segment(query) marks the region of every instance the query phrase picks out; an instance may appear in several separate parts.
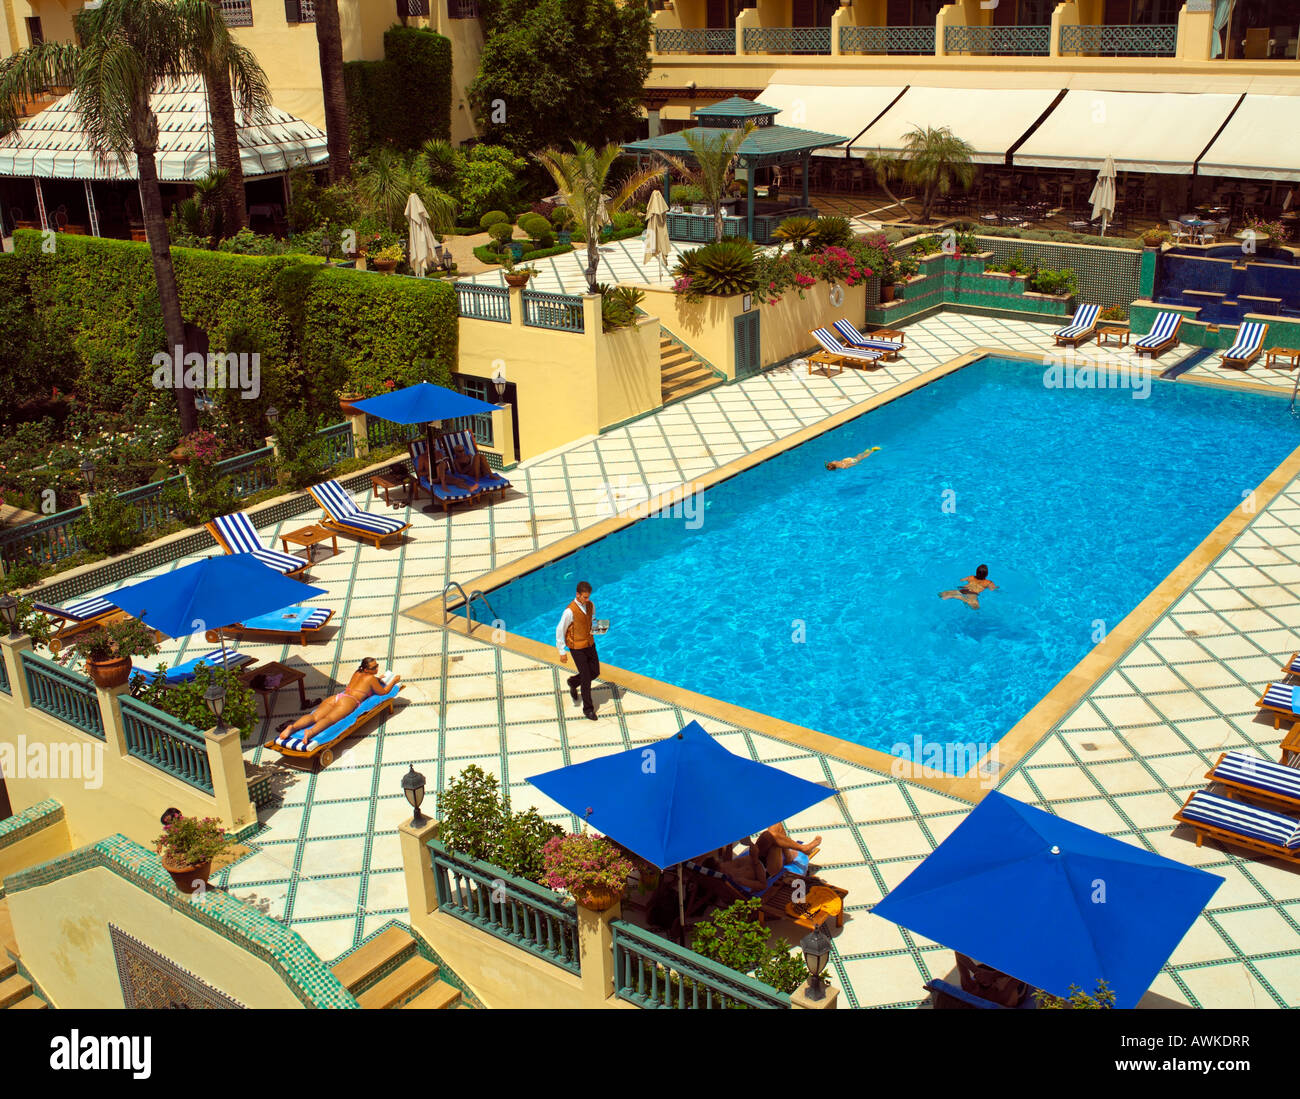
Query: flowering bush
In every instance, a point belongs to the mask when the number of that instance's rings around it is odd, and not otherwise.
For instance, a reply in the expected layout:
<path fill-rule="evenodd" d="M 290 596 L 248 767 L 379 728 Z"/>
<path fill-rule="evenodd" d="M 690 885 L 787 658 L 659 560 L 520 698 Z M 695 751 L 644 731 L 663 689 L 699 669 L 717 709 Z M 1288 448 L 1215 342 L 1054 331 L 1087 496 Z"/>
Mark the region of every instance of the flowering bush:
<path fill-rule="evenodd" d="M 185 436 L 180 440 L 179 447 L 189 455 L 191 461 L 202 463 L 210 463 L 216 460 L 220 451 L 220 444 L 218 438 L 213 432 L 203 429 L 199 429 Z"/>
<path fill-rule="evenodd" d="M 864 264 L 859 262 L 859 258 L 847 249 L 836 246 L 829 246 L 819 252 L 812 254 L 808 259 L 819 268 L 822 278 L 831 283 L 841 283 L 851 287 L 872 276 L 873 270 Z"/>
<path fill-rule="evenodd" d="M 163 833 L 156 841 L 158 851 L 178 864 L 189 866 L 197 866 L 214 858 L 229 846 L 224 829 L 218 820 L 208 817 L 203 818 L 179 816 L 166 826 Z"/>
<path fill-rule="evenodd" d="M 550 839 L 543 848 L 544 875 L 541 883 L 553 889 L 562 889 L 576 896 L 595 890 L 611 890 L 620 894 L 625 888 L 627 879 L 633 869 L 633 865 L 614 844 L 604 837 L 593 833 L 573 833 Z"/>
<path fill-rule="evenodd" d="M 1279 244 L 1283 243 L 1287 238 L 1288 231 L 1284 223 L 1280 221 L 1269 221 L 1255 216 L 1247 218 L 1246 230 L 1252 231 L 1257 238 L 1268 238 Z"/>

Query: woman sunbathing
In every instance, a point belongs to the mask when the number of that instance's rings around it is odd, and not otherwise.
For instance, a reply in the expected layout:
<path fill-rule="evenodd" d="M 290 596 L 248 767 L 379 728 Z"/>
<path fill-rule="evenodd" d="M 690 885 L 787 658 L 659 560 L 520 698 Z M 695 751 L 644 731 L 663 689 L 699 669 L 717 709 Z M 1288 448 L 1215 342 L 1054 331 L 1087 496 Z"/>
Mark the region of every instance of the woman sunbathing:
<path fill-rule="evenodd" d="M 284 745 L 299 734 L 305 744 L 322 731 L 355 711 L 359 705 L 373 695 L 384 695 L 401 679 L 397 675 L 386 685 L 378 676 L 379 665 L 374 657 L 364 659 L 344 690 L 326 699 L 311 713 L 300 718 L 282 723 L 277 729 L 276 744 Z"/>
<path fill-rule="evenodd" d="M 754 848 L 762 861 L 769 877 L 774 875 L 785 866 L 794 862 L 797 853 L 804 853 L 810 860 L 819 850 L 822 837 L 817 835 L 809 843 L 801 843 L 788 836 L 782 824 L 778 822 L 759 834 L 754 844 Z"/>
<path fill-rule="evenodd" d="M 444 441 L 451 457 L 452 469 L 456 475 L 479 479 L 487 479 L 491 474 L 485 458 L 481 453 L 468 451 L 457 442 L 452 441 L 448 436 Z"/>
<path fill-rule="evenodd" d="M 436 464 L 436 479 L 442 488 L 446 489 L 450 484 L 467 489 L 475 488 L 475 483 L 454 473 L 451 468 L 450 464 L 445 458 L 439 457 Z M 426 482 L 431 482 L 429 471 L 429 454 L 427 448 L 420 456 L 417 463 L 417 472 L 419 477 Z"/>

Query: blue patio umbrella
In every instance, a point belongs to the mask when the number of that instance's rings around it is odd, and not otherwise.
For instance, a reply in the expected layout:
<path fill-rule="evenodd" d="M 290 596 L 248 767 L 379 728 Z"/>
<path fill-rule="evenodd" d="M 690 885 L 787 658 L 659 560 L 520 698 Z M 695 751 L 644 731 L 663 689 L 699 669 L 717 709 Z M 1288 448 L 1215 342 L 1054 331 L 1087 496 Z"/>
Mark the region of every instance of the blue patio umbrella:
<path fill-rule="evenodd" d="M 735 755 L 720 745 L 694 720 L 675 735 L 657 742 L 530 777 L 529 782 L 597 829 L 661 870 L 759 831 L 833 795 L 835 791 L 779 769 Z"/>
<path fill-rule="evenodd" d="M 382 419 L 403 424 L 425 424 L 429 454 L 433 455 L 433 435 L 431 425 L 437 422 L 480 413 L 496 411 L 497 406 L 428 382 L 421 383 L 352 403 L 352 407 Z M 432 503 L 423 510 L 430 512 L 436 510 Z"/>
<path fill-rule="evenodd" d="M 1220 877 L 1111 838 L 992 791 L 935 851 L 874 908 L 872 912 L 1047 992 L 1064 998 L 1073 984 L 1092 994 L 1103 978 L 1114 993 L 1117 1008 L 1134 1007 L 1222 881 Z"/>

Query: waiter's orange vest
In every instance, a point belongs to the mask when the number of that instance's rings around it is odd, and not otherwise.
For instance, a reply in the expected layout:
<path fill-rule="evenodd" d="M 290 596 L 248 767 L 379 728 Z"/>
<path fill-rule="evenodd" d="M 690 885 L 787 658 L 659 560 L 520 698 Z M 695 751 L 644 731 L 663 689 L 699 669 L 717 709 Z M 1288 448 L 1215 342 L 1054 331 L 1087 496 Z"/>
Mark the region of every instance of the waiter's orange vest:
<path fill-rule="evenodd" d="M 574 599 L 569 608 L 572 612 L 573 620 L 566 630 L 565 637 L 566 644 L 569 649 L 580 649 L 591 647 L 594 643 L 592 631 L 592 618 L 594 611 L 594 605 L 589 601 L 585 609 Z"/>

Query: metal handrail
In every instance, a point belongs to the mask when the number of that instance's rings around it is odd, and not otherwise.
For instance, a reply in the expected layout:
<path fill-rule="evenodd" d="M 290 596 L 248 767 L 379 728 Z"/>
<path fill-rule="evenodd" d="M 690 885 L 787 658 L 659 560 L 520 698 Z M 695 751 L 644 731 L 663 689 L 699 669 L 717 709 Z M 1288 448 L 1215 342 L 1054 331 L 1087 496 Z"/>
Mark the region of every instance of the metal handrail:
<path fill-rule="evenodd" d="M 488 600 L 485 593 L 479 589 L 474 589 L 469 596 L 470 604 L 476 598 L 481 599 L 492 615 L 494 621 L 499 620 L 499 616 Z"/>
<path fill-rule="evenodd" d="M 479 624 L 475 618 L 472 605 L 475 598 L 482 600 L 496 621 L 499 617 L 488 600 L 485 593 L 479 589 L 475 589 L 467 595 L 464 588 L 457 582 L 453 580 L 446 584 L 441 594 L 443 605 L 442 625 L 446 627 L 448 616 L 448 610 L 446 599 L 448 592 L 454 589 L 460 594 L 461 602 L 464 607 L 468 624 L 467 635 L 471 633 L 474 626 Z"/>

